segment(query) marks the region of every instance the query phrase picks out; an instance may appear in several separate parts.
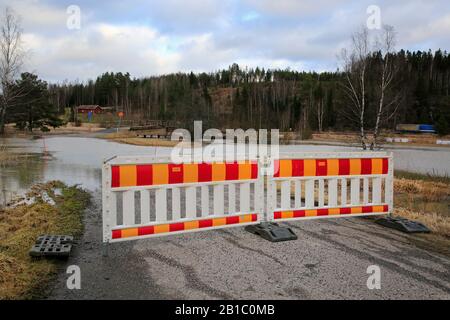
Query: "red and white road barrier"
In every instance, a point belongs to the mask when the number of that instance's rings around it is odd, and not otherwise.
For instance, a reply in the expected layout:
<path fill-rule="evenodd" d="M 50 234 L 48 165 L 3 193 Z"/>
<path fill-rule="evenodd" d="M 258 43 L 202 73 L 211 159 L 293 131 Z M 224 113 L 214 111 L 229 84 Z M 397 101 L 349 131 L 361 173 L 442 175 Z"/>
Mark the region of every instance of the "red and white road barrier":
<path fill-rule="evenodd" d="M 393 161 L 391 152 L 362 152 L 357 153 L 313 153 L 291 154 L 275 159 L 256 159 L 237 161 L 229 163 L 190 163 L 174 164 L 169 157 L 116 157 L 104 162 L 102 175 L 103 179 L 103 241 L 107 243 L 151 237 L 255 224 L 262 222 L 298 219 L 331 218 L 387 214 L 393 210 Z M 265 191 L 263 173 L 267 174 Z"/>
<path fill-rule="evenodd" d="M 223 228 L 238 225 L 242 226 L 259 223 L 263 207 L 263 180 L 258 171 L 258 164 L 256 160 L 237 161 L 230 163 L 194 163 L 172 164 L 169 157 L 116 157 L 104 163 L 103 170 L 103 242 L 112 242 L 172 234 Z"/>
<path fill-rule="evenodd" d="M 392 210 L 393 200 L 393 162 L 391 153 L 377 152 L 364 152 L 360 153 L 314 153 L 294 155 L 288 155 L 275 161 L 274 174 L 268 177 L 268 217 L 272 220 L 303 219 L 318 218 L 330 218 L 387 214 Z"/>

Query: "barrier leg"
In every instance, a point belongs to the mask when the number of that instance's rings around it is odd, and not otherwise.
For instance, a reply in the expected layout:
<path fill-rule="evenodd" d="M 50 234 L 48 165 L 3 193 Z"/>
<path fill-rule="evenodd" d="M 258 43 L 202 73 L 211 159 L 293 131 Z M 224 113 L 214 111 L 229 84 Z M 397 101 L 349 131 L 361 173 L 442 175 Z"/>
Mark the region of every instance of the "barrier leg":
<path fill-rule="evenodd" d="M 108 257 L 109 255 L 109 243 L 105 242 L 107 243 L 103 243 L 102 246 L 102 256 L 104 257 Z"/>
<path fill-rule="evenodd" d="M 270 175 L 266 179 L 267 193 L 267 201 L 266 206 L 259 207 L 259 210 L 264 213 L 261 223 L 256 225 L 249 225 L 245 227 L 245 230 L 253 234 L 261 236 L 262 238 L 272 242 L 288 241 L 297 239 L 296 235 L 291 228 L 281 226 L 271 221 L 269 214 L 273 214 L 276 200 L 276 186 Z M 259 204 L 264 204 L 264 177 L 260 176 L 259 188 L 257 193 L 261 196 L 257 200 Z M 269 163 L 267 159 L 265 159 L 262 164 L 266 169 L 269 167 Z"/>

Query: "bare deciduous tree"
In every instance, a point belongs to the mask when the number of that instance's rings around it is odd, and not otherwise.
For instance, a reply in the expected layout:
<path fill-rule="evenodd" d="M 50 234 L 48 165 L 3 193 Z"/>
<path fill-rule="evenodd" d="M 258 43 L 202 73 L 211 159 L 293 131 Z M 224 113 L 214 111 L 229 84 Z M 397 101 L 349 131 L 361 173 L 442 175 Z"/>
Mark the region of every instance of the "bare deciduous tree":
<path fill-rule="evenodd" d="M 372 150 L 378 147 L 378 140 L 381 123 L 394 115 L 401 100 L 401 93 L 390 92 L 393 88 L 393 81 L 397 73 L 398 68 L 392 58 L 393 52 L 395 45 L 395 32 L 393 27 L 384 25 L 379 37 L 372 41 L 369 35 L 367 28 L 363 27 L 352 35 L 352 42 L 350 52 L 344 49 L 340 57 L 343 62 L 345 80 L 342 84 L 344 88 L 344 92 L 351 102 L 351 107 L 343 111 L 343 115 L 350 120 L 357 122 L 360 129 L 360 139 L 361 145 L 364 150 L 369 147 Z M 368 101 L 366 89 L 369 76 L 379 85 L 378 97 L 371 101 Z M 376 116 L 373 130 L 368 130 L 367 127 L 366 115 L 368 111 L 373 111 Z M 374 63 L 369 66 L 369 61 L 374 61 L 373 56 L 379 53 L 379 66 Z M 371 139 L 366 134 L 372 131 Z M 369 107 L 376 110 L 368 110 Z"/>
<path fill-rule="evenodd" d="M 393 51 L 395 46 L 396 38 L 396 34 L 394 28 L 388 25 L 384 25 L 381 37 L 376 41 L 377 51 L 381 53 L 380 67 L 379 94 L 378 107 L 376 113 L 376 119 L 373 134 L 373 139 L 370 147 L 372 150 L 378 146 L 378 140 L 380 125 L 382 121 L 388 119 L 394 115 L 401 99 L 400 93 L 394 93 L 390 99 L 388 98 L 387 94 L 388 90 L 392 87 L 394 79 L 398 71 L 398 66 L 396 66 L 392 58 Z"/>
<path fill-rule="evenodd" d="M 312 101 L 311 102 L 311 107 L 315 109 L 313 111 L 315 115 L 317 120 L 318 130 L 319 132 L 323 132 L 323 126 L 325 114 L 325 107 L 324 100 L 326 100 L 326 92 L 324 97 L 323 91 L 320 85 L 319 84 L 319 88 L 317 90 L 315 99 L 311 96 Z"/>
<path fill-rule="evenodd" d="M 317 114 L 318 128 L 319 132 L 322 132 L 323 130 L 323 123 L 325 111 L 324 103 L 323 102 L 323 97 L 322 99 L 321 97 L 317 103 L 317 111 L 316 109 Z"/>
<path fill-rule="evenodd" d="M 365 129 L 366 97 L 366 74 L 368 66 L 370 50 L 369 45 L 369 37 L 367 28 L 361 26 L 361 29 L 353 34 L 350 52 L 343 48 L 340 58 L 343 63 L 344 72 L 346 81 L 342 83 L 345 93 L 350 100 L 352 104 L 348 111 L 346 110 L 342 112 L 349 120 L 358 122 L 360 130 L 360 142 L 363 149 L 367 149 L 367 139 Z"/>
<path fill-rule="evenodd" d="M 1 93 L 0 116 L 0 134 L 4 133 L 5 119 L 7 112 L 15 98 L 20 94 L 12 89 L 15 77 L 18 75 L 23 62 L 23 54 L 21 37 L 22 33 L 19 20 L 11 8 L 7 7 L 4 11 L 0 27 L 0 85 Z"/>

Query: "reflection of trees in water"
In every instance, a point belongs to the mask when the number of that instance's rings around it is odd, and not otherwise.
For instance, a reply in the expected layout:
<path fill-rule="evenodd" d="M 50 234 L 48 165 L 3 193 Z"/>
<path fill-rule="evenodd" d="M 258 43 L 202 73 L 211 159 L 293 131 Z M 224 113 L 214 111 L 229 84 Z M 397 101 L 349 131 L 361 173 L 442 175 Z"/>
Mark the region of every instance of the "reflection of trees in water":
<path fill-rule="evenodd" d="M 12 163 L 2 165 L 0 173 L 0 204 L 4 205 L 13 199 L 15 196 L 26 192 L 29 187 L 37 182 L 42 181 L 44 174 L 43 175 L 46 165 L 46 161 L 41 159 L 39 155 L 29 155 L 25 157 L 19 157 Z"/>
<path fill-rule="evenodd" d="M 79 184 L 84 188 L 92 191 L 101 187 L 101 169 L 97 167 L 93 167 L 88 165 L 78 165 L 61 162 L 56 159 L 48 160 L 43 159 L 40 155 L 32 155 L 32 156 L 21 158 L 14 163 L 1 167 L 0 174 L 0 207 L 9 202 L 18 195 L 24 194 L 31 186 L 39 182 L 43 182 L 51 180 L 59 180 L 69 185 Z"/>
<path fill-rule="evenodd" d="M 78 164 L 66 163 L 59 161 L 55 161 L 50 163 L 49 162 L 49 167 L 45 171 L 45 180 L 59 180 L 63 182 L 68 185 L 73 185 L 77 184 L 84 188 L 92 191 L 96 189 L 101 187 L 101 168 L 83 164 Z"/>

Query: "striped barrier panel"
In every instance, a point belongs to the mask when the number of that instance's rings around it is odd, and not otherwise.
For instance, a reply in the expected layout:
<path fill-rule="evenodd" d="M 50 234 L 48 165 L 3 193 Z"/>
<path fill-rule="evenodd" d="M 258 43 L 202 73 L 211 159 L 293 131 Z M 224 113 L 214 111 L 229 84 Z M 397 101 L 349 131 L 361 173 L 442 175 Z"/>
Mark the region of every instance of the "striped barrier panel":
<path fill-rule="evenodd" d="M 192 163 L 172 164 L 169 157 L 116 157 L 105 162 L 103 166 L 103 242 L 113 242 L 165 235 L 246 225 L 259 223 L 263 207 L 263 180 L 258 171 L 258 164 L 256 160 L 237 161 L 230 163 Z"/>
<path fill-rule="evenodd" d="M 265 221 L 278 221 L 300 219 L 330 218 L 387 214 L 393 210 L 393 161 L 391 153 L 378 152 L 362 153 L 313 153 L 291 154 L 282 156 L 278 159 L 237 161 L 230 163 L 194 163 L 172 164 L 169 157 L 116 157 L 105 162 L 103 166 L 103 241 L 107 243 L 151 237 L 255 224 Z M 264 179 L 259 172 L 262 167 L 267 167 L 269 163 L 273 164 L 273 173 L 267 175 L 265 192 L 264 188 Z"/>
<path fill-rule="evenodd" d="M 297 155 L 287 155 L 274 160 L 274 174 L 267 179 L 268 220 L 277 221 L 300 219 L 329 218 L 386 214 L 392 211 L 393 199 L 393 162 L 391 153 L 378 152 L 365 153 L 304 153 Z"/>

